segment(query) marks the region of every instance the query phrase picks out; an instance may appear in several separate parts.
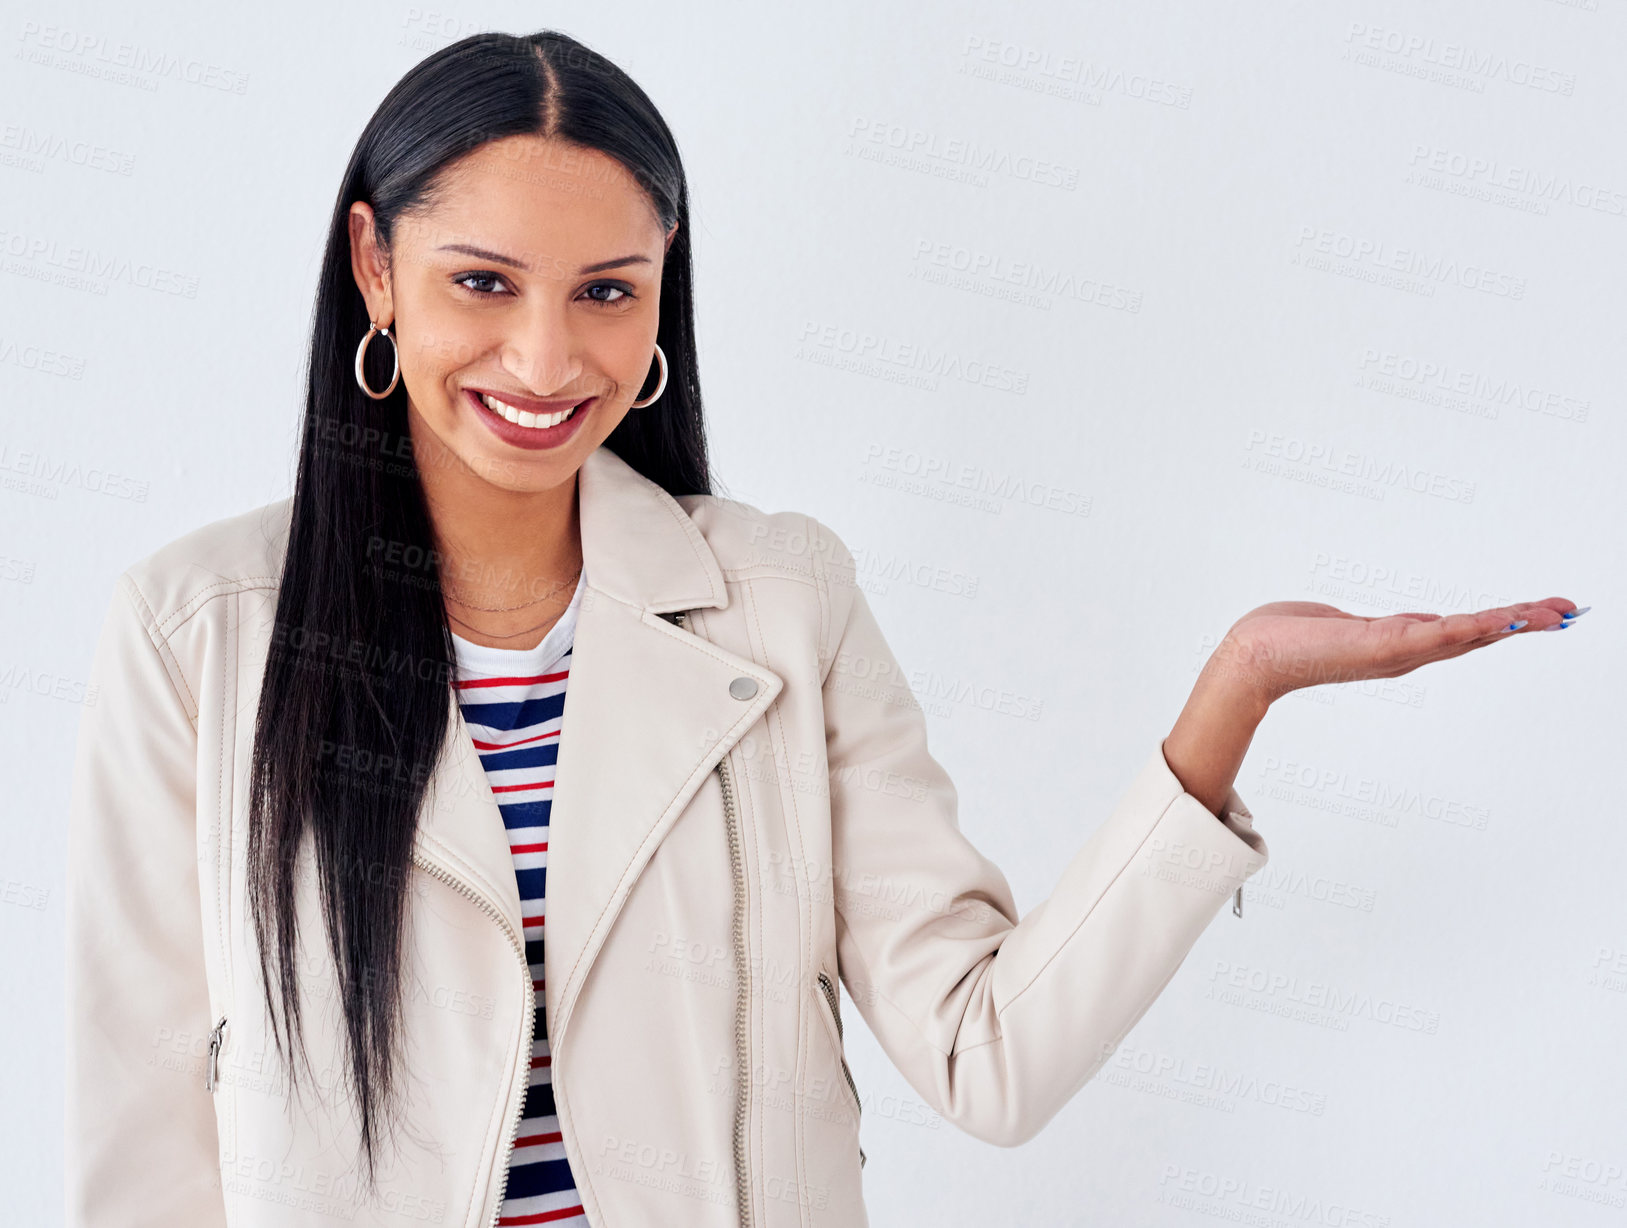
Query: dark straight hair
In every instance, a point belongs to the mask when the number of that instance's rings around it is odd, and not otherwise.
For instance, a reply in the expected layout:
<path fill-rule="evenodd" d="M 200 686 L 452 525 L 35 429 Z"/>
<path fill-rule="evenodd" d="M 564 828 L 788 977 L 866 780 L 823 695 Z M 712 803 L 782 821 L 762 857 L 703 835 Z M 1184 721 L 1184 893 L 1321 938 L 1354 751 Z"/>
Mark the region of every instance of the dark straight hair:
<path fill-rule="evenodd" d="M 352 273 L 348 211 L 355 200 L 369 202 L 386 260 L 397 220 L 433 205 L 443 172 L 485 142 L 522 134 L 603 152 L 626 168 L 650 198 L 664 230 L 679 224 L 662 269 L 657 340 L 669 362 L 668 386 L 655 404 L 627 415 L 605 442 L 621 459 L 674 495 L 712 493 L 696 363 L 687 185 L 674 137 L 647 95 L 611 61 L 562 33 L 479 33 L 447 46 L 418 63 L 392 88 L 360 134 L 335 200 L 317 290 L 309 347 L 305 417 L 273 634 L 256 719 L 249 818 L 248 891 L 274 1043 L 296 1093 L 296 1051 L 310 1071 L 301 1025 L 296 882 L 314 873 L 343 1016 L 345 1069 L 333 1073 L 356 1105 L 368 1187 L 375 1190 L 381 1129 L 397 1124 L 402 1081 L 402 934 L 418 813 L 448 729 L 454 657 L 421 477 L 410 452 L 405 385 L 374 401 L 354 381 L 354 354 L 371 321 Z M 390 342 L 376 337 L 367 350 L 367 383 L 375 390 L 390 384 Z M 397 557 L 429 560 L 414 577 L 378 565 L 381 542 Z M 658 373 L 652 369 L 636 399 L 648 397 Z M 334 656 L 331 645 L 376 649 Z"/>

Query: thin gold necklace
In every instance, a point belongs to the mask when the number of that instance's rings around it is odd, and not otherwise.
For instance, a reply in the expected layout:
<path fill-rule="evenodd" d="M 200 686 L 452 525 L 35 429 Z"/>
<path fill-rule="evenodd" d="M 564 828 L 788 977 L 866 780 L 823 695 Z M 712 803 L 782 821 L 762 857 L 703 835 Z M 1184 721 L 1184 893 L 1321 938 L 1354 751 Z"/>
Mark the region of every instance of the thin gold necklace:
<path fill-rule="evenodd" d="M 482 635 L 497 639 L 512 639 L 528 635 L 548 625 L 550 620 L 546 620 L 525 630 L 507 634 L 497 634 L 484 631 L 448 612 L 448 618 Z M 562 614 L 551 621 L 556 623 Z"/>

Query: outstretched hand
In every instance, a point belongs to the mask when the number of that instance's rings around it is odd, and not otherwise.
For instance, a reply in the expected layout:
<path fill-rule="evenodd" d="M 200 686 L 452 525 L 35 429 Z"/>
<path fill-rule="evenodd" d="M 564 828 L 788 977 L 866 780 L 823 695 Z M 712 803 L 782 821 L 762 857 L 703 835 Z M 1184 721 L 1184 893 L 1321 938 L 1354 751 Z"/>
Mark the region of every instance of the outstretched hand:
<path fill-rule="evenodd" d="M 1229 631 L 1212 664 L 1227 675 L 1242 679 L 1269 703 L 1294 690 L 1315 685 L 1404 675 L 1429 662 L 1451 658 L 1523 634 L 1569 625 L 1582 613 L 1568 600 L 1558 597 L 1469 613 L 1441 615 L 1421 612 L 1369 617 L 1351 614 L 1325 604 L 1293 601 L 1269 603 L 1246 613 Z"/>

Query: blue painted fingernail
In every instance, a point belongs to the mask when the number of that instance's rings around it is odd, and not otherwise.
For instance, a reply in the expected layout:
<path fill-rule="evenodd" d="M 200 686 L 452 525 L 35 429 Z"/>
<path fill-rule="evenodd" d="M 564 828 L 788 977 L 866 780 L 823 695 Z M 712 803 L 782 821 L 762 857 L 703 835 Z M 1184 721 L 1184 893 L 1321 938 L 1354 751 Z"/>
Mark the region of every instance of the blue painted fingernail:
<path fill-rule="evenodd" d="M 1516 631 L 1528 624 L 1529 620 L 1520 620 L 1509 625 L 1501 630 L 1500 634 Z"/>
<path fill-rule="evenodd" d="M 1561 618 L 1568 620 L 1579 617 L 1589 611 L 1592 606 L 1584 607 L 1565 613 Z"/>

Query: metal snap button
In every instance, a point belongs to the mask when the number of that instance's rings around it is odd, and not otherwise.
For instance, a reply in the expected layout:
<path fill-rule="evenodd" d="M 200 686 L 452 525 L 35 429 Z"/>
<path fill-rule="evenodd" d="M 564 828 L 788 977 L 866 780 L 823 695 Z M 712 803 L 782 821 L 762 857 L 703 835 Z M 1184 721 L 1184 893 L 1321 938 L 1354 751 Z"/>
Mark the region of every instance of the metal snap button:
<path fill-rule="evenodd" d="M 758 683 L 750 677 L 742 676 L 736 678 L 730 683 L 729 690 L 732 697 L 741 700 L 749 700 L 757 693 Z"/>

